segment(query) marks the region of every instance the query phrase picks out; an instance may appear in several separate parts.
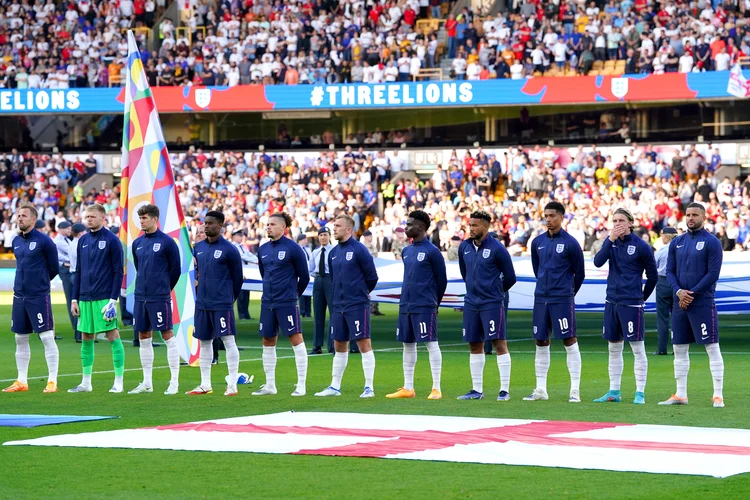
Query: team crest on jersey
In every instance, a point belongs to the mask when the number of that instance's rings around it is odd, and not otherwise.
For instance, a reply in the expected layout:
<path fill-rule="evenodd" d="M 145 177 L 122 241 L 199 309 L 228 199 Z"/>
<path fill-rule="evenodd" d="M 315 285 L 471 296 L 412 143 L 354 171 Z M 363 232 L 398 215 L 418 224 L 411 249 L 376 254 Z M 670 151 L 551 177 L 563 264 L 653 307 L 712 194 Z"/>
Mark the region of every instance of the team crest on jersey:
<path fill-rule="evenodd" d="M 222 254 L 222 250 L 215 250 L 214 254 L 214 258 L 217 259 L 219 259 L 220 258 Z"/>
<path fill-rule="evenodd" d="M 160 250 L 161 246 L 161 244 L 159 243 L 155 243 L 153 246 L 153 250 L 154 252 L 158 252 Z"/>
<path fill-rule="evenodd" d="M 36 247 L 36 242 L 31 242 L 29 245 L 29 250 L 34 250 Z"/>
<path fill-rule="evenodd" d="M 635 245 L 628 245 L 627 250 L 628 255 L 634 255 L 636 249 Z"/>
<path fill-rule="evenodd" d="M 533 333 L 536 334 L 537 334 L 538 330 L 538 328 L 539 327 L 535 326 L 533 328 Z"/>
<path fill-rule="evenodd" d="M 421 262 L 422 261 L 424 260 L 426 254 L 423 252 L 419 252 L 417 256 L 417 260 Z"/>
<path fill-rule="evenodd" d="M 704 248 L 705 242 L 703 241 L 699 241 L 701 242 L 697 242 L 696 246 L 696 250 L 700 251 L 701 250 Z"/>
<path fill-rule="evenodd" d="M 351 261 L 353 257 L 353 252 L 347 252 L 345 257 L 347 261 Z"/>
<path fill-rule="evenodd" d="M 286 253 L 285 251 L 279 251 L 277 256 L 279 260 L 284 260 Z"/>
<path fill-rule="evenodd" d="M 98 248 L 102 250 L 106 248 L 106 241 L 100 241 L 98 244 Z"/>
<path fill-rule="evenodd" d="M 557 244 L 556 248 L 556 252 L 559 253 L 563 253 L 565 246 L 564 244 Z"/>

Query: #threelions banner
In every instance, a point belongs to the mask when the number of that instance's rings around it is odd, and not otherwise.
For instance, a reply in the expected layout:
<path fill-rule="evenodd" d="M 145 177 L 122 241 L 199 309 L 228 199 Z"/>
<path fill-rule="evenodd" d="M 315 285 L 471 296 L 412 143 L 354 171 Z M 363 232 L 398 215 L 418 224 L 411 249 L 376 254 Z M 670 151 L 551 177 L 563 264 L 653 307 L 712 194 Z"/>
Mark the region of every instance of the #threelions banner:
<path fill-rule="evenodd" d="M 173 328 L 178 341 L 181 358 L 191 364 L 197 361 L 199 356 L 199 343 L 193 338 L 195 302 L 195 271 L 189 237 L 182 210 L 175 188 L 173 173 L 156 106 L 143 67 L 133 33 L 128 31 L 128 54 L 125 93 L 120 211 L 121 221 L 120 236 L 124 249 L 125 260 L 123 286 L 128 311 L 133 311 L 136 273 L 133 262 L 132 245 L 141 232 L 137 210 L 145 204 L 154 204 L 160 208 L 160 229 L 174 239 L 179 248 L 181 261 L 181 277 L 171 295 Z"/>
<path fill-rule="evenodd" d="M 412 415 L 300 412 L 286 412 L 146 428 L 59 435 L 4 443 L 11 445 L 144 449 L 312 455 L 517 465 L 723 477 L 750 472 L 750 430 L 619 423 L 584 422 Z"/>

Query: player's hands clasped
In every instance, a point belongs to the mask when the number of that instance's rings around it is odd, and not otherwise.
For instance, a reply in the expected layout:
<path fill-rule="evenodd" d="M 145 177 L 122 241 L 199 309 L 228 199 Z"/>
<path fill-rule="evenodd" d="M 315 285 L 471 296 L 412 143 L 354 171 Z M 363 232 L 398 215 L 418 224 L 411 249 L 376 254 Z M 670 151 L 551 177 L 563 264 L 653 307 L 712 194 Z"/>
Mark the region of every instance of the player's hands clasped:
<path fill-rule="evenodd" d="M 692 291 L 686 290 L 679 290 L 677 294 L 679 301 L 679 305 L 681 309 L 686 310 L 693 301 L 694 299 Z"/>

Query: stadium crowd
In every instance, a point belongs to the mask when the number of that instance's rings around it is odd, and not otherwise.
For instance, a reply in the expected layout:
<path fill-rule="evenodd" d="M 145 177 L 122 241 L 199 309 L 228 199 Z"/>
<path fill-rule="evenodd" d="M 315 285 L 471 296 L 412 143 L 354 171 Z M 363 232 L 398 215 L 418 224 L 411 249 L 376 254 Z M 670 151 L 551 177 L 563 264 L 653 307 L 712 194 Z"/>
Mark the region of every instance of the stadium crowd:
<path fill-rule="evenodd" d="M 402 82 L 418 76 L 422 69 L 439 67 L 442 56 L 451 59 L 451 79 L 522 78 L 540 74 L 653 73 L 725 70 L 750 52 L 750 31 L 746 25 L 747 2 L 735 0 L 653 1 L 642 0 L 572 1 L 513 0 L 510 10 L 485 19 L 465 8 L 455 16 L 448 0 L 384 0 L 368 2 L 345 0 L 262 0 L 239 2 L 192 0 L 182 16 L 183 26 L 175 26 L 169 18 L 157 22 L 166 0 L 82 0 L 74 3 L 49 0 L 0 0 L 0 88 L 33 88 L 103 87 L 121 84 L 127 50 L 124 29 L 152 28 L 152 38 L 159 40 L 154 54 L 141 42 L 142 55 L 151 86 L 332 83 L 337 82 Z M 440 30 L 418 25 L 422 19 L 440 19 Z"/>
<path fill-rule="evenodd" d="M 566 228 L 586 251 L 595 250 L 607 234 L 609 217 L 615 208 L 626 207 L 635 214 L 635 232 L 657 248 L 660 244 L 657 234 L 664 226 L 683 227 L 684 207 L 694 200 L 705 204 L 709 220 L 706 227 L 720 239 L 726 251 L 750 250 L 750 180 L 719 178 L 714 174 L 723 164 L 718 148 L 703 155 L 693 146 L 686 146 L 668 161 L 655 147 L 634 145 L 623 158 L 605 157 L 596 146 L 566 150 L 565 158 L 553 147 L 515 147 L 498 157 L 480 150 L 453 151 L 451 158 L 426 177 L 416 178 L 409 172 L 402 156 L 347 147 L 344 152 L 326 151 L 313 160 L 295 159 L 295 154 L 208 152 L 192 148 L 185 154 L 173 155 L 173 167 L 179 196 L 193 240 L 198 238 L 202 219 L 209 210 L 222 209 L 227 216 L 227 236 L 240 230 L 242 243 L 253 253 L 265 239 L 265 223 L 270 213 L 285 210 L 293 217 L 292 238 L 305 234 L 314 245 L 318 228 L 330 223 L 338 213 L 349 213 L 356 221 L 355 231 L 377 250 L 399 252 L 406 242 L 403 226 L 408 212 L 418 207 L 430 213 L 436 223 L 430 229 L 430 238 L 450 256 L 466 236 L 469 213 L 481 209 L 494 215 L 493 227 L 514 255 L 520 255 L 534 236 L 544 231 L 541 209 L 549 200 L 558 200 L 566 206 Z M 119 227 L 119 189 L 105 185 L 84 194 L 79 178 L 85 175 L 86 161 L 64 162 L 60 155 L 35 157 L 14 152 L 0 156 L 0 201 L 3 205 L 2 230 L 6 249 L 16 230 L 12 215 L 19 202 L 26 198 L 37 206 L 50 231 L 62 220 L 79 221 L 80 208 L 98 201 L 106 207 L 110 227 Z M 66 191 L 60 188 L 63 177 L 73 188 L 71 204 L 65 204 Z"/>

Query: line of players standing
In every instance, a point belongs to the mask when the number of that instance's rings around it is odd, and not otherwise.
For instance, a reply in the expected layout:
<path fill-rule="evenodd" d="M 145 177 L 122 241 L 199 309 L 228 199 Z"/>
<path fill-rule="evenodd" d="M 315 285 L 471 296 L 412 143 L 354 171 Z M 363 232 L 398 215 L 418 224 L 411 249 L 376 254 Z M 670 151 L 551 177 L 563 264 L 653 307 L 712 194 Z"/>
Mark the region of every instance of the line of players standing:
<path fill-rule="evenodd" d="M 660 405 L 685 405 L 690 342 L 705 344 L 714 386 L 713 407 L 723 407 L 723 367 L 714 298 L 723 256 L 720 242 L 703 228 L 705 209 L 698 203 L 687 206 L 687 232 L 670 243 L 666 261 L 666 281 L 673 294 L 672 323 L 677 392 Z M 580 402 L 581 355 L 576 336 L 575 297 L 585 278 L 581 246 L 562 228 L 565 212 L 563 205 L 553 201 L 543 209 L 547 230 L 531 243 L 531 259 L 536 280 L 533 315 L 536 387 L 524 400 L 546 400 L 551 335 L 565 344 L 570 383 L 569 402 Z M 506 295 L 517 280 L 509 253 L 499 241 L 489 236 L 490 214 L 480 211 L 470 215 L 469 238 L 459 245 L 459 267 L 466 286 L 463 313 L 463 339 L 469 343 L 472 389 L 457 399 L 483 399 L 484 343 L 490 341 L 495 349 L 500 377 L 499 401 L 510 400 L 511 359 L 506 339 Z M 632 234 L 633 216 L 627 209 L 614 211 L 612 231 L 593 261 L 597 268 L 609 262 L 603 334 L 609 345 L 610 390 L 595 402 L 620 402 L 623 342 L 627 339 L 635 356 L 636 404 L 645 404 L 646 375 L 644 303 L 657 285 L 657 268 L 651 247 Z M 370 339 L 370 297 L 379 277 L 368 249 L 353 237 L 354 220 L 342 214 L 333 222 L 333 236 L 339 243 L 326 253 L 320 251 L 318 264 L 330 283 L 330 331 L 334 352 L 331 384 L 315 396 L 340 396 L 350 341 L 360 349 L 365 382 L 361 398 L 374 398 L 375 358 Z M 267 382 L 252 395 L 275 395 L 276 346 L 279 332 L 288 337 L 294 351 L 298 380 L 292 396 L 306 396 L 307 357 L 297 302 L 309 282 L 308 258 L 299 245 L 284 236 L 292 221 L 284 212 L 270 215 L 266 230 L 270 239 L 258 252 L 263 291 L 259 329 L 263 344 L 262 361 Z M 225 221 L 222 212 L 208 212 L 203 223 L 206 239 L 194 245 L 197 285 L 194 337 L 200 341 L 201 384 L 188 395 L 211 394 L 212 341 L 220 337 L 226 349 L 228 370 L 226 396 L 236 396 L 239 359 L 233 306 L 243 284 L 242 263 L 238 249 L 220 235 Z M 402 250 L 404 273 L 396 337 L 403 343 L 404 386 L 386 398 L 413 398 L 417 343 L 425 344 L 434 381 L 428 400 L 442 399 L 440 384 L 442 357 L 437 340 L 438 309 L 447 285 L 445 262 L 439 250 L 425 237 L 431 222 L 425 211 L 410 212 L 405 231 L 413 243 Z M 83 335 L 82 356 L 83 382 L 69 392 L 90 392 L 94 334 L 106 333 L 112 348 L 116 379 L 110 392 L 122 392 L 122 347 L 116 327 L 115 309 L 122 277 L 122 251 L 114 249 L 117 238 L 103 227 L 104 209 L 95 205 L 86 210 L 87 233 L 78 241 L 79 268 L 74 279 L 72 313 L 79 316 L 79 328 Z M 137 270 L 134 328 L 139 332 L 144 381 L 129 393 L 152 392 L 151 372 L 153 367 L 152 330 L 162 331 L 172 376 L 166 395 L 178 392 L 179 352 L 172 332 L 170 294 L 182 272 L 177 244 L 158 229 L 159 209 L 149 204 L 138 211 L 144 234 L 133 243 L 134 264 Z M 56 392 L 56 357 L 48 284 L 59 270 L 53 241 L 34 229 L 35 208 L 23 205 L 18 216 L 21 233 L 13 243 L 18 263 L 15 286 L 12 330 L 16 333 L 18 380 L 3 392 L 26 391 L 29 352 L 28 333 L 41 333 L 50 372 L 46 392 Z M 323 338 L 315 338 L 315 348 L 322 346 Z"/>

